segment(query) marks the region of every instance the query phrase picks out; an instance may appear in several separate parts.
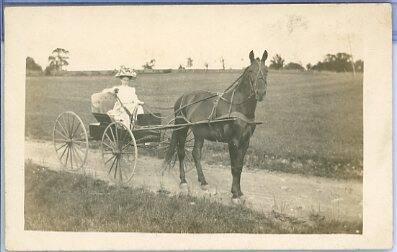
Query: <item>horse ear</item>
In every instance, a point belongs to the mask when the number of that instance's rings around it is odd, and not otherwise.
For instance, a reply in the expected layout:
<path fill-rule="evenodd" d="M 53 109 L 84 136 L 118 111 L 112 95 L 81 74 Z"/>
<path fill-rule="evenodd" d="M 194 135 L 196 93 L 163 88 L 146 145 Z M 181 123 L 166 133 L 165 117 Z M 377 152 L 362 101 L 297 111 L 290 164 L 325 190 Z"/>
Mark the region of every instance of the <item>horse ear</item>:
<path fill-rule="evenodd" d="M 252 49 L 250 53 L 249 52 L 249 57 L 251 64 L 255 61 L 254 53 Z"/>
<path fill-rule="evenodd" d="M 261 61 L 264 62 L 265 62 L 268 56 L 268 54 L 267 50 L 265 50 L 262 57 Z"/>

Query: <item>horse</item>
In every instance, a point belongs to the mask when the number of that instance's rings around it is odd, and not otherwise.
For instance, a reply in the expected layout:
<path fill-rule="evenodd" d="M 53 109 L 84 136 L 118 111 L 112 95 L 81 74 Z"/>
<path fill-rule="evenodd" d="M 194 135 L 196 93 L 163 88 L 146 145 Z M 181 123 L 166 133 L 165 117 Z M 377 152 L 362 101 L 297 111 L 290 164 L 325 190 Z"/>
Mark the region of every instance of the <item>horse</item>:
<path fill-rule="evenodd" d="M 255 110 L 258 102 L 262 101 L 267 92 L 267 67 L 264 65 L 269 53 L 265 50 L 261 59 L 255 57 L 253 51 L 249 52 L 250 65 L 246 67 L 241 76 L 230 86 L 223 93 L 215 93 L 207 91 L 195 91 L 187 93 L 178 98 L 174 105 L 175 125 L 186 125 L 173 131 L 170 141 L 170 146 L 166 154 L 165 159 L 165 163 L 170 162 L 176 151 L 179 160 L 180 182 L 180 188 L 187 190 L 187 182 L 185 176 L 185 144 L 188 131 L 190 127 L 194 137 L 194 144 L 192 155 L 197 172 L 198 180 L 203 190 L 208 190 L 208 184 L 202 171 L 201 158 L 202 148 L 205 140 L 227 143 L 231 161 L 231 171 L 233 179 L 231 189 L 232 197 L 232 201 L 236 203 L 240 202 L 240 198 L 243 194 L 240 185 L 240 180 L 243 167 L 244 158 L 249 145 L 250 139 L 254 132 L 256 126 L 255 121 Z M 223 118 L 235 118 L 235 120 L 225 120 L 211 123 L 211 121 Z M 201 123 L 207 119 L 209 123 Z"/>

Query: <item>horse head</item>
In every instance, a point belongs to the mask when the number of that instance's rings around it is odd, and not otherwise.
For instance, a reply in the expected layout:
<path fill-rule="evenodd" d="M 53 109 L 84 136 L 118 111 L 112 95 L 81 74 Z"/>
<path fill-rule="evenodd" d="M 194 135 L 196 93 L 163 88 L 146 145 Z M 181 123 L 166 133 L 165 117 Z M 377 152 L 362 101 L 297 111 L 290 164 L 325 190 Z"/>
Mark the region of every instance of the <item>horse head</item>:
<path fill-rule="evenodd" d="M 257 101 L 262 101 L 264 96 L 266 95 L 267 89 L 267 75 L 268 71 L 265 62 L 268 56 L 268 54 L 266 50 L 265 50 L 263 54 L 261 59 L 257 58 L 255 59 L 253 51 L 249 52 L 249 57 L 251 64 L 248 68 L 247 74 L 249 75 L 249 79 L 251 87 L 251 91 L 255 97 Z"/>

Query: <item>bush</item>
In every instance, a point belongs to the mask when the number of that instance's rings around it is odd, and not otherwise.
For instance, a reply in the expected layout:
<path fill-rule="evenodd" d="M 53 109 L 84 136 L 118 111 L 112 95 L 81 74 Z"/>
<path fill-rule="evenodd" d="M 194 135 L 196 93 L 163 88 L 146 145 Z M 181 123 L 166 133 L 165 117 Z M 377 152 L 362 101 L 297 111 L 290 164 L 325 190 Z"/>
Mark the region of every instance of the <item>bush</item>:
<path fill-rule="evenodd" d="M 361 60 L 357 60 L 357 61 L 353 63 L 353 62 L 352 55 L 345 53 L 338 53 L 336 54 L 327 54 L 324 59 L 323 61 L 320 61 L 311 68 L 312 70 L 323 71 L 345 72 L 352 72 L 353 70 L 353 64 L 354 64 L 355 71 L 359 72 L 363 72 L 363 66 L 364 62 Z"/>
<path fill-rule="evenodd" d="M 42 67 L 38 64 L 37 64 L 33 58 L 29 57 L 27 57 L 26 60 L 26 73 L 29 75 L 41 75 L 43 72 Z"/>
<path fill-rule="evenodd" d="M 273 69 L 278 70 L 283 68 L 284 64 L 284 59 L 278 54 L 277 54 L 272 58 L 271 63 L 269 66 L 270 69 Z"/>
<path fill-rule="evenodd" d="M 298 63 L 291 62 L 287 64 L 284 68 L 284 69 L 289 70 L 295 70 L 304 71 L 305 69 L 302 65 Z"/>

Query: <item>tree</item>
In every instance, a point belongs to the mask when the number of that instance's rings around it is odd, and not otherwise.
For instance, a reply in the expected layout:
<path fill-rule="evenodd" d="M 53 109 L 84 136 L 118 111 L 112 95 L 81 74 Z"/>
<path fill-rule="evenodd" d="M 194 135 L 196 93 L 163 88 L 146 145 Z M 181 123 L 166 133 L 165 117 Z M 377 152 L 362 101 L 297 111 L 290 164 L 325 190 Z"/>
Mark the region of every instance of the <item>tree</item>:
<path fill-rule="evenodd" d="M 49 65 L 49 70 L 55 70 L 56 72 L 60 72 L 64 70 L 63 68 L 64 66 L 68 66 L 69 64 L 67 60 L 69 59 L 69 51 L 62 48 L 57 48 L 53 50 L 51 55 L 48 57 Z"/>
<path fill-rule="evenodd" d="M 38 64 L 35 61 L 32 57 L 27 57 L 26 60 L 26 72 L 29 73 L 35 72 L 40 73 L 44 72 L 43 71 L 42 67 Z"/>
<path fill-rule="evenodd" d="M 340 52 L 336 54 L 327 54 L 321 62 L 320 61 L 312 67 L 312 70 L 323 71 L 347 72 L 351 72 L 355 69 L 353 69 L 353 64 L 352 55 L 345 53 L 340 53 Z M 356 68 L 356 71 L 360 71 L 357 69 L 363 69 L 363 63 L 360 59 L 354 63 L 354 68 Z M 362 64 L 362 66 L 359 65 Z"/>
<path fill-rule="evenodd" d="M 357 62 L 356 60 L 354 64 L 355 66 L 355 70 L 358 72 L 363 72 L 364 70 L 364 62 L 361 60 L 357 60 Z"/>
<path fill-rule="evenodd" d="M 207 63 L 204 63 L 205 70 L 208 71 L 208 66 L 210 65 L 206 62 Z"/>
<path fill-rule="evenodd" d="M 145 63 L 142 67 L 145 69 L 153 69 L 156 62 L 156 61 L 155 59 L 151 59 L 150 61 Z"/>
<path fill-rule="evenodd" d="M 277 54 L 272 58 L 271 63 L 269 66 L 269 68 L 278 70 L 283 68 L 285 60 L 278 54 Z"/>
<path fill-rule="evenodd" d="M 225 61 L 223 57 L 223 55 L 220 60 L 220 61 L 222 65 L 222 69 L 225 70 Z"/>
<path fill-rule="evenodd" d="M 311 63 L 309 63 L 306 65 L 306 69 L 309 71 L 312 70 L 312 66 Z"/>
<path fill-rule="evenodd" d="M 187 58 L 187 63 L 186 67 L 188 68 L 192 68 L 193 64 L 193 59 L 190 57 Z"/>
<path fill-rule="evenodd" d="M 289 63 L 286 65 L 285 65 L 284 69 L 289 70 L 295 70 L 304 71 L 305 69 L 302 65 L 298 63 L 291 62 Z"/>

